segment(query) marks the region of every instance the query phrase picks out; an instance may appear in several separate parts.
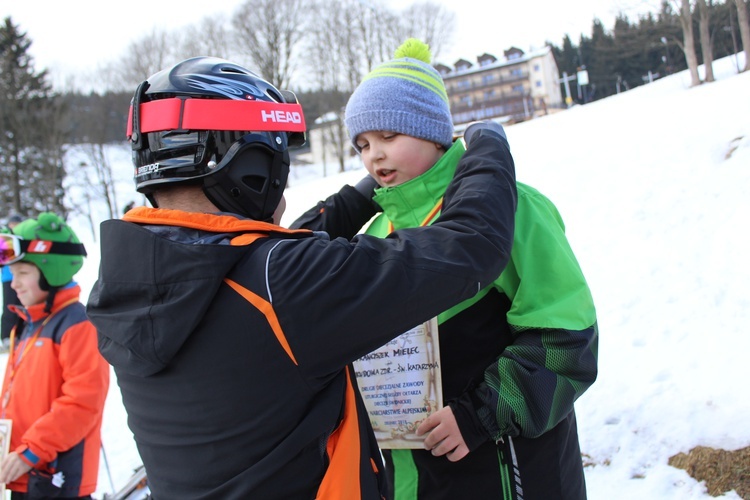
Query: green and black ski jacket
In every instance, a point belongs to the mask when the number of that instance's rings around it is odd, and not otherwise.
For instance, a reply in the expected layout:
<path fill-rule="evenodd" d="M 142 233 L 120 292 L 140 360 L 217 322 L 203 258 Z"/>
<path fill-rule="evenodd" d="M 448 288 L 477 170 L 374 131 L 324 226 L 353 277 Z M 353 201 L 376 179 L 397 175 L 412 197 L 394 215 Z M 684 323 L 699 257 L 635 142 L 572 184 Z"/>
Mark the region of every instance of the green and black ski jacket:
<path fill-rule="evenodd" d="M 450 405 L 471 453 L 456 464 L 423 450 L 385 450 L 394 500 L 476 498 L 517 499 L 581 499 L 586 497 L 573 403 L 596 380 L 598 335 L 595 310 L 590 290 L 566 237 L 562 218 L 551 201 L 532 187 L 517 182 L 518 201 L 511 261 L 490 286 L 438 316 L 444 402 Z M 430 212 L 438 206 L 465 148 L 458 141 L 428 172 L 397 187 L 377 189 L 374 199 L 384 210 L 367 228 L 365 233 L 385 238 L 390 231 L 429 223 Z M 331 231 L 340 236 L 352 236 L 357 226 L 373 217 L 371 203 L 351 188 L 346 188 L 306 213 L 292 226 Z M 347 218 L 339 212 L 349 210 Z"/>

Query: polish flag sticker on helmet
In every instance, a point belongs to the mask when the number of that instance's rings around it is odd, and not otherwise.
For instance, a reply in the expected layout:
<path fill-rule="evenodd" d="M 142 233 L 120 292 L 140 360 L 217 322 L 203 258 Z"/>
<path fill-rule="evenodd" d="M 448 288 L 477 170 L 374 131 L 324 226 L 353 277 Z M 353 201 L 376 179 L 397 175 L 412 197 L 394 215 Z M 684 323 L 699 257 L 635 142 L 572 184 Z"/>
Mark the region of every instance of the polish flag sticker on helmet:
<path fill-rule="evenodd" d="M 49 253 L 52 247 L 52 241 L 40 240 L 33 240 L 29 242 L 27 250 L 28 253 L 43 254 Z"/>

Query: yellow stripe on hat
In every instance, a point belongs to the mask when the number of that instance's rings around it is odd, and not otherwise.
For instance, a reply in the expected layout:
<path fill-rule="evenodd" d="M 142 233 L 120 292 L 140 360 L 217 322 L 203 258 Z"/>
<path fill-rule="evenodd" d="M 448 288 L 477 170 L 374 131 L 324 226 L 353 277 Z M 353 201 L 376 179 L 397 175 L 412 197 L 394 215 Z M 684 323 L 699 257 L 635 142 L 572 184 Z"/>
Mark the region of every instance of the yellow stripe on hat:
<path fill-rule="evenodd" d="M 422 67 L 417 62 L 401 61 L 391 61 L 375 68 L 363 80 L 363 82 L 371 79 L 385 77 L 398 78 L 410 81 L 419 84 L 438 95 L 443 101 L 448 102 L 448 97 L 441 78 L 437 75 L 431 75 Z"/>

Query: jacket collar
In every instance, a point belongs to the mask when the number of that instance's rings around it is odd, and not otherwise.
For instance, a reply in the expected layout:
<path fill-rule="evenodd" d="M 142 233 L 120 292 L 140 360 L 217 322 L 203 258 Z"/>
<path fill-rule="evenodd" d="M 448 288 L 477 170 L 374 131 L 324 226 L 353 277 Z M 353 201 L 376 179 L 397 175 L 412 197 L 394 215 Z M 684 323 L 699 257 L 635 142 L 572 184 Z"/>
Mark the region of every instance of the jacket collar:
<path fill-rule="evenodd" d="M 79 285 L 72 281 L 71 283 L 58 290 L 55 296 L 52 309 L 50 313 L 44 312 L 45 303 L 41 303 L 26 307 L 19 305 L 9 305 L 8 308 L 23 319 L 26 323 L 34 323 L 45 318 L 51 314 L 55 314 L 60 310 L 70 301 L 79 299 L 81 289 Z"/>
<path fill-rule="evenodd" d="M 310 234 L 310 230 L 289 230 L 273 224 L 249 219 L 245 219 L 233 214 L 212 214 L 166 209 L 161 209 L 146 207 L 136 207 L 123 216 L 122 220 L 133 223 L 155 225 L 176 226 L 216 233 L 235 233 L 256 232 L 267 233 Z"/>
<path fill-rule="evenodd" d="M 448 185 L 454 176 L 457 165 L 465 150 L 462 141 L 456 141 L 452 147 L 441 157 L 435 165 L 421 175 L 397 186 L 376 189 L 373 200 L 381 206 L 384 214 L 392 223 L 395 229 L 419 226 L 427 215 L 441 199 Z"/>

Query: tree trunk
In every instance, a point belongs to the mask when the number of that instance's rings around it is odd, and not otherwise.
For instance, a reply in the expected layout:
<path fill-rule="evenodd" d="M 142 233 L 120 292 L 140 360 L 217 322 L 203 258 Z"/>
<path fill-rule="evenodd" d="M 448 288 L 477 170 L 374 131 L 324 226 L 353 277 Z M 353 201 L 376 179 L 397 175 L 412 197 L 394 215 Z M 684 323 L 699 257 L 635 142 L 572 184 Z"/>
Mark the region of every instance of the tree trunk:
<path fill-rule="evenodd" d="M 745 63 L 743 71 L 747 71 L 750 70 L 750 18 L 748 14 L 748 9 L 745 0 L 735 0 L 738 13 L 738 23 L 740 30 L 742 44 L 745 55 Z"/>
<path fill-rule="evenodd" d="M 712 67 L 713 57 L 712 42 L 710 32 L 710 12 L 706 0 L 697 0 L 697 5 L 699 13 L 699 29 L 701 48 L 703 58 L 705 74 L 704 82 L 712 82 L 715 80 Z"/>
<path fill-rule="evenodd" d="M 691 7 L 690 6 L 690 0 L 681 0 L 680 15 L 680 21 L 683 32 L 683 49 L 691 78 L 691 86 L 695 86 L 700 85 L 701 81 L 698 71 L 698 65 L 693 31 Z"/>

